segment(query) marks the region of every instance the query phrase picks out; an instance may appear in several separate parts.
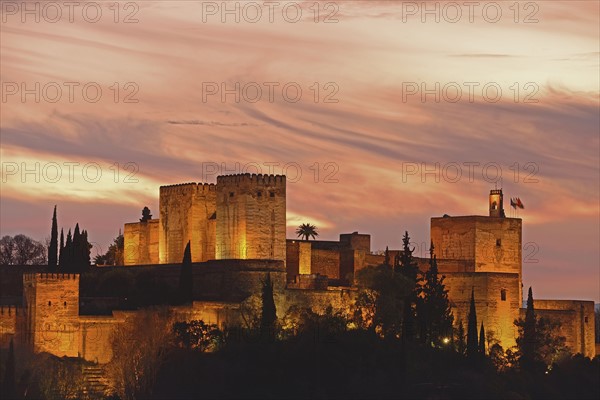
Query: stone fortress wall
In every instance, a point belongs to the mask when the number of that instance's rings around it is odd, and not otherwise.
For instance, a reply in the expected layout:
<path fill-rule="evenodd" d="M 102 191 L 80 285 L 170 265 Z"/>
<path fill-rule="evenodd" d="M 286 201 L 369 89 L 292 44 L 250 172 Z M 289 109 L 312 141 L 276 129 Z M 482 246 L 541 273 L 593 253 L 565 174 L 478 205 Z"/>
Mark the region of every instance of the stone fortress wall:
<path fill-rule="evenodd" d="M 274 294 L 278 316 L 282 317 L 292 307 L 306 307 L 322 314 L 330 305 L 334 310 L 349 313 L 355 298 L 354 275 L 362 268 L 383 263 L 384 256 L 370 253 L 370 235 L 356 232 L 340 235 L 339 241 L 285 240 L 285 177 L 279 176 L 243 174 L 217 178 L 217 184 L 186 184 L 160 187 L 160 218 L 125 225 L 126 267 L 105 267 L 98 269 L 108 272 L 117 268 L 130 271 L 154 269 L 162 279 L 172 285 L 177 285 L 185 244 L 190 240 L 192 251 L 195 301 L 191 304 L 170 308 L 179 320 L 200 319 L 223 327 L 242 324 L 242 311 L 258 295 L 268 272 L 274 283 Z M 471 290 L 475 296 L 478 320 L 506 348 L 514 345 L 517 332 L 512 322 L 522 313 L 521 219 L 504 217 L 501 191 L 495 190 L 490 193 L 490 216 L 443 217 L 431 219 L 431 237 L 436 249 L 439 271 L 444 276 L 456 324 L 467 322 Z M 0 309 L 0 343 L 5 346 L 12 337 L 38 351 L 45 351 L 61 356 L 80 357 L 101 363 L 108 362 L 112 356 L 109 343 L 110 333 L 115 327 L 130 320 L 134 312 L 114 310 L 111 315 L 82 315 L 79 308 L 79 276 L 70 274 L 25 273 L 27 269 L 15 267 L 8 274 L 0 267 L 3 293 Z M 558 318 L 563 324 L 562 330 L 572 351 L 594 356 L 594 305 L 592 301 L 536 300 L 535 304 L 539 314 Z M 417 258 L 420 270 L 425 271 L 429 266 L 429 259 Z M 397 250 L 389 250 L 391 261 L 401 253 Z M 15 290 L 20 283 L 23 291 Z"/>
<path fill-rule="evenodd" d="M 176 263 L 181 262 L 186 244 L 190 242 L 193 263 L 219 259 L 270 259 L 286 261 L 286 177 L 281 175 L 240 174 L 217 177 L 217 184 L 199 183 L 187 183 L 160 187 L 159 202 L 160 218 L 152 220 L 125 224 L 124 234 L 125 244 L 125 265 L 157 264 Z"/>

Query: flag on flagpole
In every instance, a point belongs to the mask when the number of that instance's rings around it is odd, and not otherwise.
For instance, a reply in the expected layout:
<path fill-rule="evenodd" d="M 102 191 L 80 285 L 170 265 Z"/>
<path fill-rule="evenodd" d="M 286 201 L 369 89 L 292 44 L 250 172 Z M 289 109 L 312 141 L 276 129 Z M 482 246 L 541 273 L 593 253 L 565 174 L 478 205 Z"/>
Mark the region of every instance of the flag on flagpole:
<path fill-rule="evenodd" d="M 510 206 L 515 209 L 516 209 L 517 205 L 517 202 L 513 199 L 515 198 L 511 198 L 510 201 Z"/>
<path fill-rule="evenodd" d="M 524 209 L 524 206 L 521 200 L 517 196 L 516 201 L 516 206 L 521 209 Z"/>

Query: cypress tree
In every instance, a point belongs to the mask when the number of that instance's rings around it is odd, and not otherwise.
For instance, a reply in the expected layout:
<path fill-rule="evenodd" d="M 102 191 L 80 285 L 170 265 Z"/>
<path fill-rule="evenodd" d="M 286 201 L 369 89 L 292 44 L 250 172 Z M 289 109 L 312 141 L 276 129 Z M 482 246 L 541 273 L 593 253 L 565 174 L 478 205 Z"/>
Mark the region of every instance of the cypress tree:
<path fill-rule="evenodd" d="M 15 384 L 15 360 L 13 339 L 11 338 L 8 355 L 6 361 L 4 376 L 2 387 L 2 389 L 4 396 L 3 398 L 11 399 L 16 397 Z"/>
<path fill-rule="evenodd" d="M 425 280 L 421 290 L 423 303 L 418 316 L 419 321 L 424 327 L 424 335 L 427 342 L 439 347 L 445 338 L 451 336 L 452 330 L 453 318 L 450 303 L 448 297 L 448 292 L 445 288 L 444 282 L 445 276 L 439 277 L 438 270 L 437 259 L 434 250 L 434 246 L 431 242 L 430 253 L 429 268 L 425 274 Z"/>
<path fill-rule="evenodd" d="M 65 272 L 72 272 L 73 264 L 73 242 L 72 237 L 71 230 L 69 229 L 66 240 L 65 246 L 65 250 L 64 263 L 63 268 Z"/>
<path fill-rule="evenodd" d="M 403 237 L 403 249 L 402 253 L 400 257 L 400 264 L 397 272 L 399 272 L 410 279 L 416 282 L 417 281 L 418 267 L 414 259 L 412 254 L 414 249 L 410 250 L 410 239 L 407 231 L 405 231 L 405 235 Z"/>
<path fill-rule="evenodd" d="M 277 319 L 276 314 L 276 309 L 273 292 L 273 283 L 270 276 L 268 272 L 262 287 L 262 299 L 261 330 L 261 336 L 268 340 L 273 340 L 275 333 L 275 324 Z"/>
<path fill-rule="evenodd" d="M 389 250 L 388 246 L 386 246 L 384 260 L 384 265 L 389 266 L 390 266 L 390 261 Z"/>
<path fill-rule="evenodd" d="M 457 334 L 457 342 L 456 349 L 459 354 L 464 355 L 465 353 L 466 348 L 465 337 L 465 332 L 464 325 L 463 321 L 459 319 L 458 323 Z"/>
<path fill-rule="evenodd" d="M 476 356 L 478 352 L 477 321 L 475 304 L 474 295 L 474 289 L 472 289 L 472 293 L 470 305 L 470 309 L 468 318 L 467 337 L 467 357 L 472 358 Z"/>
<path fill-rule="evenodd" d="M 402 341 L 411 340 L 415 337 L 416 309 L 417 303 L 419 300 L 419 285 L 417 277 L 418 271 L 418 267 L 412 255 L 414 249 L 410 249 L 410 239 L 407 231 L 405 231 L 405 235 L 403 237 L 403 250 L 399 259 L 400 261 L 399 265 L 395 266 L 394 272 L 399 272 L 414 283 L 414 287 L 407 297 L 404 298 L 404 305 L 402 329 Z"/>
<path fill-rule="evenodd" d="M 64 236 L 64 232 L 62 228 L 61 227 L 60 244 L 60 248 L 58 264 L 61 268 L 61 269 L 64 268 L 65 249 Z"/>
<path fill-rule="evenodd" d="M 180 271 L 179 290 L 181 298 L 181 303 L 191 303 L 193 300 L 193 276 L 192 265 L 191 252 L 190 241 L 188 241 L 185 249 L 181 267 Z"/>
<path fill-rule="evenodd" d="M 83 262 L 81 250 L 81 235 L 80 228 L 77 222 L 73 235 L 72 242 L 72 272 L 78 271 L 81 267 L 81 263 Z"/>
<path fill-rule="evenodd" d="M 90 244 L 88 240 L 88 234 L 87 230 L 83 230 L 82 232 L 81 241 L 80 252 L 81 250 L 82 268 L 82 272 L 87 269 L 90 265 L 90 250 L 92 246 Z"/>
<path fill-rule="evenodd" d="M 57 208 L 55 204 L 53 215 L 52 222 L 50 243 L 48 249 L 48 269 L 51 271 L 57 270 L 56 269 L 58 261 L 58 238 L 57 215 Z"/>
<path fill-rule="evenodd" d="M 532 292 L 532 288 L 529 286 L 528 294 L 527 307 L 524 326 L 523 327 L 523 336 L 521 349 L 521 356 L 520 363 L 525 368 L 531 368 L 534 364 L 536 353 L 536 317 L 534 308 L 534 304 Z"/>
<path fill-rule="evenodd" d="M 484 325 L 482 321 L 481 325 L 479 337 L 479 353 L 483 356 L 487 355 L 486 354 L 485 345 L 485 334 Z"/>

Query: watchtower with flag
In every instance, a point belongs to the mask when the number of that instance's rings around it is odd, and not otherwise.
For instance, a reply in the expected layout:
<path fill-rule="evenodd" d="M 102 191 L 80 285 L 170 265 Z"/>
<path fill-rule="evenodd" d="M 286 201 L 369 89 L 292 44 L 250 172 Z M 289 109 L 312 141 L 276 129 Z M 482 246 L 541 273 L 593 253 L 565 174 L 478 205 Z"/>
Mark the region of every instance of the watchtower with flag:
<path fill-rule="evenodd" d="M 505 218 L 505 213 L 503 207 L 503 196 L 502 189 L 491 189 L 489 196 L 489 217 L 498 217 Z"/>

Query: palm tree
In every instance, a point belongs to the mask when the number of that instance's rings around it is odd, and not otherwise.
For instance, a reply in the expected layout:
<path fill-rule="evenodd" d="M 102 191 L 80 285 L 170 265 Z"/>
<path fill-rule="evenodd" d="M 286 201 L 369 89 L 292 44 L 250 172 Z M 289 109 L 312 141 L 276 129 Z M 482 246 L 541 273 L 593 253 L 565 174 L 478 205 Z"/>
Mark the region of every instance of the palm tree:
<path fill-rule="evenodd" d="M 305 240 L 309 240 L 309 237 L 312 237 L 314 240 L 318 234 L 316 230 L 317 229 L 315 225 L 312 225 L 308 223 L 305 223 L 300 225 L 296 231 L 298 237 L 302 237 Z"/>

